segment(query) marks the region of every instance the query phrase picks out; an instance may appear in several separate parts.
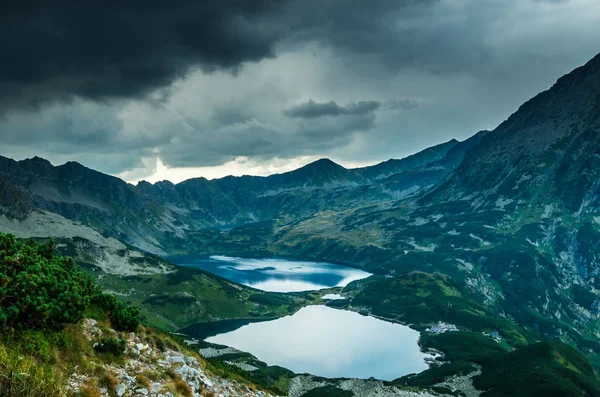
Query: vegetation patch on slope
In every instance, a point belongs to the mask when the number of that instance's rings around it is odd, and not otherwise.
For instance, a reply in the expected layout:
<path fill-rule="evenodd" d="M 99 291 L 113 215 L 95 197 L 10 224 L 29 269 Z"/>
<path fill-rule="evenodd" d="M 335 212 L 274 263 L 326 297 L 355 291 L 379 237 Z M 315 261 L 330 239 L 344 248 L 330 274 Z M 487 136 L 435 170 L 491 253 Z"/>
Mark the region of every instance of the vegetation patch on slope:
<path fill-rule="evenodd" d="M 133 389 L 139 394 L 148 394 L 148 390 L 167 391 L 179 397 L 201 393 L 206 396 L 223 393 L 255 397 L 256 386 L 239 375 L 221 368 L 214 368 L 214 373 L 204 372 L 204 361 L 180 341 L 170 335 L 140 325 L 140 310 L 124 303 L 114 296 L 105 293 L 69 258 L 56 254 L 53 240 L 40 244 L 33 240 L 17 240 L 13 235 L 0 234 L 0 372 L 0 396 L 21 397 L 105 396 L 123 395 L 126 390 Z M 231 382 L 222 382 L 224 377 L 229 378 Z"/>

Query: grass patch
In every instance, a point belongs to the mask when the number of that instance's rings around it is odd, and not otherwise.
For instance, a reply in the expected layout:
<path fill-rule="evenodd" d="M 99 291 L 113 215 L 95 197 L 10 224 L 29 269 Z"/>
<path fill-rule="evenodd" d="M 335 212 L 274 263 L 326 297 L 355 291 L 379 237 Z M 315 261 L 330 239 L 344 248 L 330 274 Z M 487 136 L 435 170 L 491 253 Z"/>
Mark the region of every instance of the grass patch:
<path fill-rule="evenodd" d="M 474 378 L 474 385 L 481 390 L 487 390 L 482 396 L 486 397 L 515 396 L 558 396 L 565 397 L 588 396 L 600 396 L 600 384 L 595 376 L 593 368 L 585 356 L 570 346 L 560 342 L 550 342 L 538 343 L 497 357 L 493 364 L 484 367 L 481 375 Z"/>

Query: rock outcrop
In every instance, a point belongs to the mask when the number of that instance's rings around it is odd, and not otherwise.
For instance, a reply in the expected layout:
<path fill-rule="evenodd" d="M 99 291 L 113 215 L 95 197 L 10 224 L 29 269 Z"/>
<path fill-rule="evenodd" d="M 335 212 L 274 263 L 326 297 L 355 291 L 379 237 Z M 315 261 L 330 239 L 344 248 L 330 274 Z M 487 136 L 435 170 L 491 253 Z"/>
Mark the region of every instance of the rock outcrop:
<path fill-rule="evenodd" d="M 119 334 L 111 329 L 102 329 L 96 320 L 84 319 L 81 326 L 83 334 L 88 341 L 95 344 L 107 337 L 123 337 L 128 342 L 122 360 L 101 364 L 103 374 L 94 376 L 76 371 L 68 378 L 67 385 L 70 392 L 78 392 L 92 385 L 103 396 L 115 396 L 122 397 L 137 396 L 166 397 L 187 396 L 191 397 L 212 396 L 226 397 L 230 396 L 251 397 L 274 397 L 263 391 L 257 390 L 256 386 L 220 377 L 211 373 L 206 368 L 204 361 L 196 354 L 185 352 L 164 345 L 162 349 L 151 345 L 148 341 L 135 333 Z"/>

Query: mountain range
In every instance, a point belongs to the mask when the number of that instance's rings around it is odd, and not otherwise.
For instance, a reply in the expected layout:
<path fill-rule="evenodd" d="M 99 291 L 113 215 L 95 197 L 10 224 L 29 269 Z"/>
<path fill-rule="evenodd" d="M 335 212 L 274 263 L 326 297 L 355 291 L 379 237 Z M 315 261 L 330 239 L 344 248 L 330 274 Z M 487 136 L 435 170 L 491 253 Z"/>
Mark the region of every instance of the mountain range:
<path fill-rule="evenodd" d="M 7 197 L 3 198 L 3 211 L 14 217 L 23 218 L 34 208 L 59 214 L 67 218 L 80 221 L 108 235 L 116 237 L 143 250 L 159 254 L 169 253 L 173 238 L 182 237 L 191 232 L 208 228 L 230 228 L 244 224 L 287 216 L 293 218 L 310 215 L 320 210 L 338 206 L 351 207 L 362 201 L 379 202 L 411 196 L 434 185 L 458 165 L 467 148 L 480 139 L 479 135 L 461 143 L 454 140 L 433 147 L 401 160 L 391 160 L 369 167 L 354 169 L 347 169 L 327 159 L 322 159 L 291 172 L 264 177 L 244 176 L 210 180 L 195 178 L 176 184 L 166 181 L 151 184 L 144 181 L 134 186 L 116 178 L 87 168 L 73 161 L 57 167 L 39 157 L 17 161 L 0 156 L 0 173 Z"/>
<path fill-rule="evenodd" d="M 208 180 L 200 177 L 175 184 L 167 182 L 131 184 L 72 162 L 57 166 L 39 157 L 18 161 L 0 156 L 0 229 L 26 236 L 62 238 L 64 246 L 91 269 L 107 273 L 106 285 L 127 290 L 118 277 L 130 276 L 122 269 L 108 269 L 107 261 L 120 255 L 122 266 L 157 280 L 177 271 L 161 259 L 203 255 L 274 256 L 331 261 L 365 269 L 375 274 L 372 282 L 351 284 L 363 310 L 387 319 L 403 304 L 394 300 L 394 289 L 406 285 L 405 276 L 414 272 L 449 277 L 463 298 L 543 338 L 558 338 L 581 349 L 599 369 L 600 273 L 600 55 L 558 80 L 554 86 L 529 100 L 493 131 L 482 131 L 462 142 L 451 140 L 402 159 L 392 159 L 370 167 L 348 169 L 325 158 L 290 172 L 266 177 L 244 176 Z M 182 327 L 200 319 L 196 316 L 171 320 L 165 310 L 155 317 L 156 323 Z M 396 302 L 394 307 L 363 299 L 383 291 L 393 291 L 384 301 Z M 436 320 L 465 321 L 445 309 Z M 286 298 L 291 311 L 299 298 Z M 151 310 L 147 295 L 139 300 Z M 266 306 L 261 314 L 268 316 L 270 308 Z"/>

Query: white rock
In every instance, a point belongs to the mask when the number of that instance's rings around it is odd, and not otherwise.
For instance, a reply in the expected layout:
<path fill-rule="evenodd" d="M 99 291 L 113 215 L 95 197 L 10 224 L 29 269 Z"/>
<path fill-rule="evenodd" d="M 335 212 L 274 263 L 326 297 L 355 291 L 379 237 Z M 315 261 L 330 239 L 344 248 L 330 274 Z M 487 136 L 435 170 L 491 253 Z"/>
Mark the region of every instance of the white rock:
<path fill-rule="evenodd" d="M 125 385 L 121 383 L 122 384 L 117 385 L 115 391 L 118 397 L 122 397 L 125 393 L 127 389 Z"/>
<path fill-rule="evenodd" d="M 152 383 L 151 384 L 150 390 L 152 393 L 156 393 L 160 391 L 163 387 L 162 383 L 154 382 Z"/>
<path fill-rule="evenodd" d="M 136 343 L 136 348 L 141 352 L 146 350 L 150 347 L 146 344 L 138 343 L 137 345 Z"/>
<path fill-rule="evenodd" d="M 187 356 L 186 355 L 185 360 L 188 365 L 197 365 L 199 364 L 196 358 L 195 358 L 191 356 Z"/>
<path fill-rule="evenodd" d="M 175 372 L 182 376 L 184 378 L 186 377 L 189 371 L 190 367 L 189 367 L 185 364 L 183 364 L 183 365 L 175 370 Z"/>
<path fill-rule="evenodd" d="M 200 383 L 196 380 L 188 382 L 188 386 L 189 385 L 191 389 L 195 391 L 200 389 Z"/>
<path fill-rule="evenodd" d="M 173 364 L 178 363 L 185 364 L 185 363 L 184 359 L 180 356 L 170 356 L 168 359 L 169 362 Z"/>
<path fill-rule="evenodd" d="M 203 372 L 199 369 L 198 369 L 191 367 L 190 366 L 188 372 L 191 376 L 196 377 L 200 376 Z"/>

